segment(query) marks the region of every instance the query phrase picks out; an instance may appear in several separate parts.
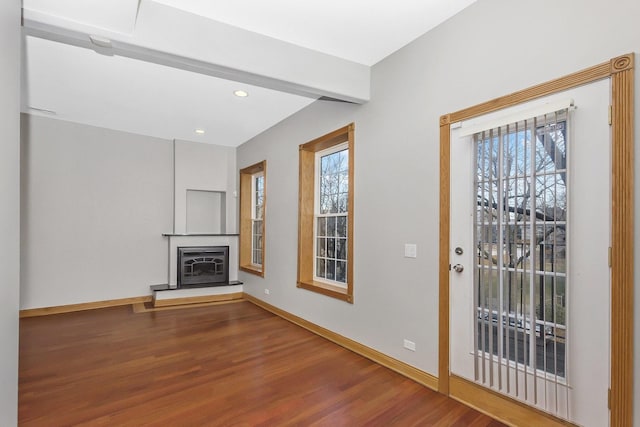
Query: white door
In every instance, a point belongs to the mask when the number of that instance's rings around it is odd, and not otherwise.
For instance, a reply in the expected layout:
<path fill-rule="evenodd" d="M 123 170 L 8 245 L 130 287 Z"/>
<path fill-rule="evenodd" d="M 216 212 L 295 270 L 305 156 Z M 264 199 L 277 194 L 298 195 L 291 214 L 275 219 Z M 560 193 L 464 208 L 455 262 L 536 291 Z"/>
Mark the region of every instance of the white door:
<path fill-rule="evenodd" d="M 608 250 L 610 243 L 610 130 L 608 122 L 610 81 L 604 80 L 451 126 L 451 179 L 450 368 L 452 373 L 564 419 L 586 426 L 606 426 L 609 421 L 608 404 L 610 337 L 610 306 Z M 572 102 L 576 107 L 564 108 Z"/>

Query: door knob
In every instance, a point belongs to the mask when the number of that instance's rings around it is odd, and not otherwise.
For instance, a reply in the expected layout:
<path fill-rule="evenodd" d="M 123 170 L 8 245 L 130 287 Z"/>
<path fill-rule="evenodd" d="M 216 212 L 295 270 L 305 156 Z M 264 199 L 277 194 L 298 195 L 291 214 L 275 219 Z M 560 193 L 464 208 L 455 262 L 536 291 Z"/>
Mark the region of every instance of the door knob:
<path fill-rule="evenodd" d="M 458 272 L 456 273 L 461 273 L 464 269 L 464 268 L 461 264 L 457 264 L 452 267 L 454 271 Z"/>

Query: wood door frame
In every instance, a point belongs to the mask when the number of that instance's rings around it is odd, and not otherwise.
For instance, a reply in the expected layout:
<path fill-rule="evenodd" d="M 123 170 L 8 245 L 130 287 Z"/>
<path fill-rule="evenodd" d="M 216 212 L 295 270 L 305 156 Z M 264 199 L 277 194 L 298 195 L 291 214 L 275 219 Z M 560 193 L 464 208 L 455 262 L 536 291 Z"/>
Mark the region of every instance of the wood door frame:
<path fill-rule="evenodd" d="M 457 385 L 463 383 L 450 373 L 449 308 L 450 200 L 450 124 L 465 120 L 603 79 L 611 78 L 611 137 L 612 151 L 611 170 L 612 174 L 611 203 L 611 370 L 609 401 L 611 426 L 633 425 L 633 355 L 634 269 L 633 246 L 634 226 L 633 221 L 634 169 L 634 53 L 629 53 L 575 73 L 461 110 L 440 116 L 440 206 L 439 289 L 439 373 L 438 391 L 476 406 L 461 394 Z M 492 409 L 501 409 L 500 418 L 517 424 L 519 419 L 516 412 L 522 411 L 522 404 L 510 398 L 495 395 L 500 402 L 483 411 L 491 415 Z M 566 423 L 552 416 L 561 425 Z M 532 412 L 542 415 L 539 411 L 531 408 Z M 472 383 L 463 387 L 474 387 Z"/>

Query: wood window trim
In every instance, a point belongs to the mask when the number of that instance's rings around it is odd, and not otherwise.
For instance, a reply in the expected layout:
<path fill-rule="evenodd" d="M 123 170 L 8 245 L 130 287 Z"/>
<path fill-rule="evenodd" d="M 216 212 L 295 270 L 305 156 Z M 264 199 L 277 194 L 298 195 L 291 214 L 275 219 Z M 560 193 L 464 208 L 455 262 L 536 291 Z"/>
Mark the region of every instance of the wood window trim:
<path fill-rule="evenodd" d="M 240 203 L 239 252 L 239 269 L 242 271 L 264 277 L 265 271 L 266 245 L 266 233 L 265 235 L 267 190 L 266 184 L 267 180 L 267 162 L 264 160 L 240 170 Z M 254 175 L 262 172 L 264 179 L 263 212 L 262 233 L 262 262 L 261 267 L 252 263 L 252 182 Z"/>
<path fill-rule="evenodd" d="M 449 363 L 449 305 L 450 161 L 450 128 L 451 124 L 596 81 L 610 78 L 612 98 L 611 133 L 612 157 L 611 278 L 611 322 L 610 425 L 633 425 L 633 341 L 634 235 L 634 188 L 634 54 L 630 53 L 570 75 L 522 90 L 463 110 L 440 116 L 440 200 L 439 297 L 439 346 L 438 391 L 465 402 L 466 398 L 456 392 L 456 377 L 451 375 Z M 526 410 L 523 418 L 517 414 L 517 401 L 501 395 L 496 397 L 499 402 L 491 407 L 497 411 L 514 417 L 511 421 L 517 424 L 527 424 L 528 420 Z M 467 386 L 477 388 L 474 383 Z"/>
<path fill-rule="evenodd" d="M 298 221 L 298 262 L 297 287 L 315 292 L 351 303 L 353 303 L 353 265 L 354 253 L 353 249 L 354 165 L 354 135 L 355 125 L 352 123 L 341 128 L 299 146 L 299 198 Z M 346 142 L 347 142 L 349 153 L 348 216 L 347 223 L 347 284 L 346 288 L 314 280 L 313 266 L 314 262 L 314 240 L 315 166 L 315 153 Z"/>

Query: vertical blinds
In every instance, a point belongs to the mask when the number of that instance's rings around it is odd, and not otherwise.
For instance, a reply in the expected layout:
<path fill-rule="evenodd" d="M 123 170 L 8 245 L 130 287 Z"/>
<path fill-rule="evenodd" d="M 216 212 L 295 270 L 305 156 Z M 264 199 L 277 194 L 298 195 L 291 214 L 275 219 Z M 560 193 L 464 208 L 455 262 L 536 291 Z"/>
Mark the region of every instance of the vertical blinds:
<path fill-rule="evenodd" d="M 567 165 L 568 111 L 573 102 L 568 100 L 558 104 L 542 106 L 546 112 L 529 110 L 478 125 L 471 125 L 464 131 L 474 135 L 476 206 L 474 239 L 477 252 L 474 285 L 475 316 L 474 329 L 474 369 L 476 381 L 497 391 L 524 401 L 562 418 L 569 419 L 567 361 L 567 298 L 568 294 L 567 259 L 567 226 L 568 198 Z M 492 127 L 477 128 L 488 124 Z"/>

